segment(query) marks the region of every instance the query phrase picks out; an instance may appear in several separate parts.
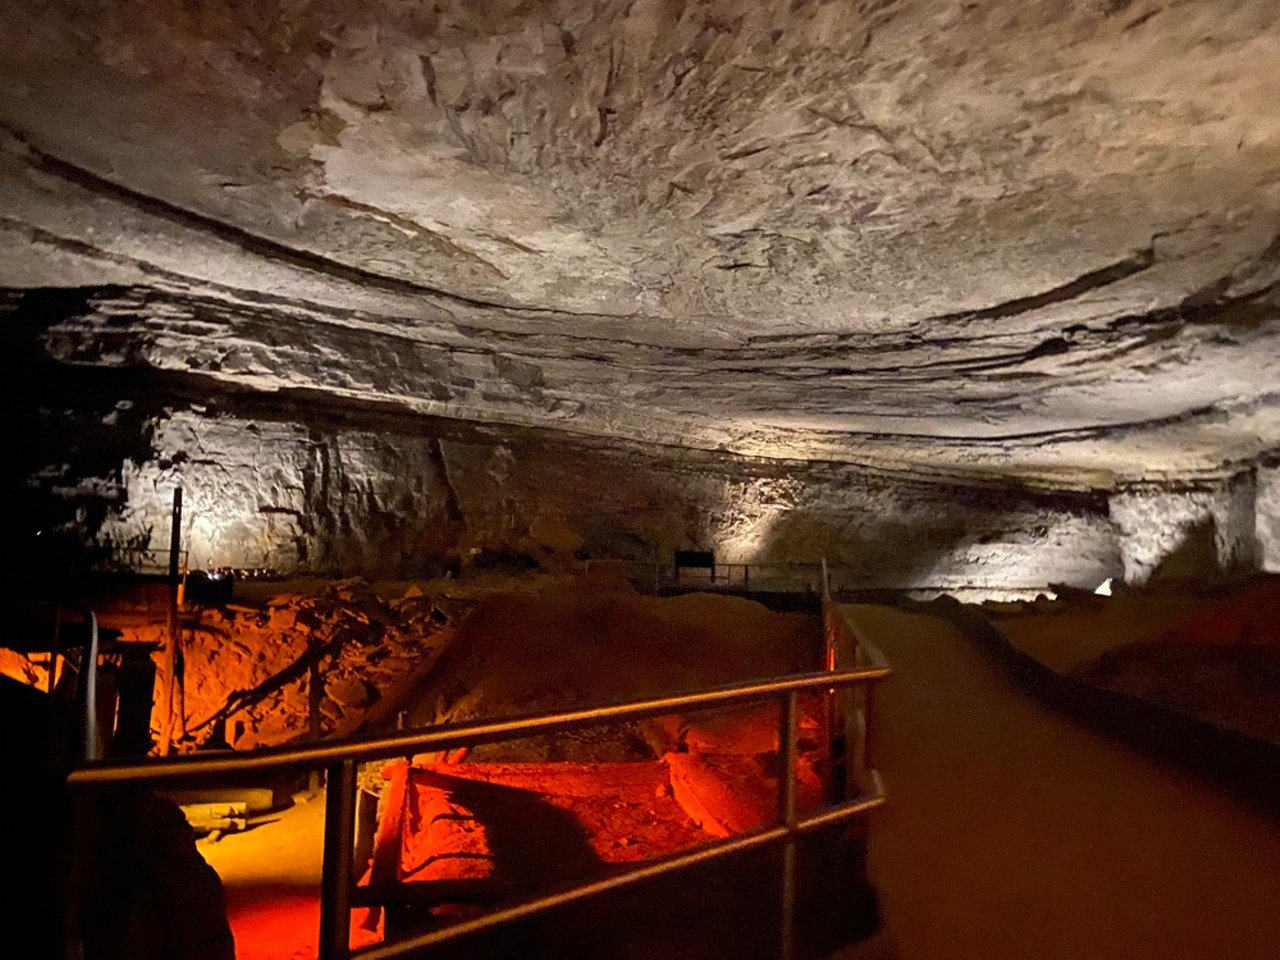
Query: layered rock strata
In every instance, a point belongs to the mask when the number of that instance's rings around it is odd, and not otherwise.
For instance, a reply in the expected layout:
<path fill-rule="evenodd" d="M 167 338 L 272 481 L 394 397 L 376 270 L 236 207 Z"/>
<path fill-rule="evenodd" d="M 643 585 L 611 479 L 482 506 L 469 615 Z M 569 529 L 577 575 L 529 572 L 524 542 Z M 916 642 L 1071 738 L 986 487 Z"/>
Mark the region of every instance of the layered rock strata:
<path fill-rule="evenodd" d="M 1280 14 L 1270 0 L 937 3 L 699 2 L 367 3 L 43 3 L 6 3 L 0 63 L 0 310 L 24 444 L 12 486 L 35 529 L 76 529 L 118 558 L 121 547 L 152 543 L 165 486 L 182 479 L 193 496 L 192 550 L 202 564 L 384 573 L 480 551 L 643 554 L 705 544 L 736 560 L 840 553 L 894 583 L 949 576 L 1085 584 L 1119 573 L 1140 581 L 1190 538 L 1200 572 L 1275 562 L 1272 460 L 1280 444 L 1280 73 Z"/>

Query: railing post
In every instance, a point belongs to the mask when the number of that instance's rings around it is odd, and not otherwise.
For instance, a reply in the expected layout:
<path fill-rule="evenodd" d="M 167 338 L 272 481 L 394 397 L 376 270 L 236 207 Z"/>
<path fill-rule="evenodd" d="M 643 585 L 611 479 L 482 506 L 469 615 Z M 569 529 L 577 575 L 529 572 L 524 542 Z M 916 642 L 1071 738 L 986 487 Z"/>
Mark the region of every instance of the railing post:
<path fill-rule="evenodd" d="M 861 760 L 862 769 L 859 775 L 865 775 L 867 771 L 873 769 L 872 750 L 872 741 L 874 730 L 874 687 L 866 684 L 863 688 L 863 746 Z"/>
<path fill-rule="evenodd" d="M 847 786 L 847 733 L 844 729 L 844 713 L 851 708 L 851 697 L 849 688 L 832 688 L 825 693 L 825 712 L 828 752 L 831 771 L 829 797 L 834 803 L 850 798 Z M 828 594 L 824 597 L 823 610 L 824 643 L 823 668 L 829 672 L 836 672 L 842 619 L 838 610 Z"/>
<path fill-rule="evenodd" d="M 82 757 L 86 763 L 101 759 L 102 754 L 98 723 L 98 695 L 97 688 L 100 645 L 99 629 L 96 614 L 90 610 L 88 615 L 90 631 L 90 638 L 81 665 L 79 678 L 83 700 Z"/>
<path fill-rule="evenodd" d="M 783 703 L 780 731 L 781 769 L 779 775 L 779 821 L 789 829 L 783 845 L 782 861 L 779 945 L 779 960 L 791 960 L 794 953 L 796 874 L 797 773 L 799 749 L 799 693 L 793 690 L 786 694 Z"/>
<path fill-rule="evenodd" d="M 171 514 L 170 544 L 168 560 L 168 582 L 169 586 L 167 626 L 167 645 L 164 650 L 163 663 L 165 674 L 161 697 L 161 726 L 158 752 L 160 756 L 168 756 L 173 743 L 175 730 L 179 725 L 175 720 L 175 689 L 180 660 L 180 631 L 178 605 L 178 594 L 180 583 L 180 568 L 179 555 L 181 540 L 182 508 L 182 487 L 174 487 Z"/>
<path fill-rule="evenodd" d="M 62 613 L 61 604 L 55 604 L 54 611 L 54 617 L 52 651 L 49 656 L 47 693 L 52 697 L 56 688 L 57 680 L 58 657 L 62 648 L 61 635 L 61 629 Z"/>
<path fill-rule="evenodd" d="M 357 779 L 355 761 L 346 760 L 329 767 L 325 807 L 321 893 L 319 960 L 346 960 L 350 951 L 350 902 L 353 879 L 353 865 Z"/>

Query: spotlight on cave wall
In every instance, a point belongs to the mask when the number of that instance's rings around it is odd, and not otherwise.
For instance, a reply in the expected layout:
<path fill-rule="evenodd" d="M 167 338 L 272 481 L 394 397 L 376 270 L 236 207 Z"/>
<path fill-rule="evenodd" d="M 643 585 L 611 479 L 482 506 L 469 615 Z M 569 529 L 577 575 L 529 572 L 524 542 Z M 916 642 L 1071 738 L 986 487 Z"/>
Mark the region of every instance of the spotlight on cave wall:
<path fill-rule="evenodd" d="M 795 505 L 795 492 L 792 481 L 769 478 L 757 478 L 744 481 L 726 481 L 721 489 L 718 508 L 709 516 L 707 541 L 721 561 L 731 563 L 753 563 L 782 560 L 812 560 L 817 558 L 784 556 L 785 546 L 779 541 L 787 520 Z"/>

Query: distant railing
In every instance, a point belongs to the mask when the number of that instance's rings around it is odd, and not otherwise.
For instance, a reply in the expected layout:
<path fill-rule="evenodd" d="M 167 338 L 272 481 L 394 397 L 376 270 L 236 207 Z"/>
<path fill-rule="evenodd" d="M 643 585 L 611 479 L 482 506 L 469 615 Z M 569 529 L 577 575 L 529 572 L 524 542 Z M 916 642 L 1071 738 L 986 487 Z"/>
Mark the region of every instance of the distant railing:
<path fill-rule="evenodd" d="M 736 590 L 820 594 L 823 585 L 822 563 L 716 563 L 707 567 L 680 567 L 671 562 L 604 558 L 584 560 L 584 573 L 601 570 L 613 570 L 642 587 L 650 587 L 656 592 L 666 588 L 693 588 L 732 591 Z"/>
<path fill-rule="evenodd" d="M 882 572 L 874 579 L 865 567 L 835 564 L 826 566 L 821 562 L 716 563 L 709 567 L 678 567 L 671 561 L 636 559 L 591 558 L 583 561 L 583 573 L 611 569 L 629 580 L 639 589 L 655 592 L 689 590 L 772 593 L 821 594 L 826 584 L 832 594 L 847 595 L 861 592 L 884 591 L 1018 596 L 1029 599 L 1052 590 L 1047 584 L 978 583 L 966 578 L 942 576 L 927 582 L 914 581 L 909 577 L 895 578 Z"/>
<path fill-rule="evenodd" d="M 779 956 L 785 960 L 793 957 L 796 880 L 796 844 L 802 834 L 855 819 L 886 802 L 882 785 L 875 772 L 865 768 L 855 796 L 802 819 L 797 811 L 800 694 L 826 693 L 873 684 L 889 675 L 889 666 L 870 652 L 862 669 L 800 675 L 769 681 L 738 684 L 696 693 L 503 720 L 433 727 L 414 732 L 329 741 L 236 754 L 185 756 L 127 764 L 90 764 L 71 773 L 68 783 L 76 792 L 125 784 L 149 784 L 267 772 L 324 768 L 327 776 L 320 919 L 320 960 L 384 960 L 413 956 L 473 934 L 498 928 L 615 890 L 750 850 L 782 845 L 784 851 L 779 922 Z M 608 877 L 578 885 L 400 941 L 352 951 L 349 942 L 355 870 L 354 849 L 357 764 L 479 745 L 541 734 L 561 733 L 606 723 L 637 720 L 685 711 L 733 706 L 781 699 L 780 748 L 782 758 L 777 819 L 771 826 L 662 858 Z"/>

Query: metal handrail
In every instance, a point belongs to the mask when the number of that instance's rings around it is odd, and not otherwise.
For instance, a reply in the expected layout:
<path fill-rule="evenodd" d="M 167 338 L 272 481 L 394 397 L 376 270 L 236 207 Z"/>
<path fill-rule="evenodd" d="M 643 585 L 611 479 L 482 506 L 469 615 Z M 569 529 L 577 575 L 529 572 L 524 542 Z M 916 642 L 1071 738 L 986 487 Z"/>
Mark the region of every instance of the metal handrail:
<path fill-rule="evenodd" d="M 99 747 L 97 704 L 98 662 L 100 649 L 100 632 L 96 613 L 89 611 L 90 635 L 81 673 L 81 694 L 84 699 L 83 716 L 83 756 L 86 761 L 96 760 L 100 756 Z"/>
<path fill-rule="evenodd" d="M 683 710 L 731 706 L 793 692 L 818 691 L 882 679 L 891 671 L 882 658 L 865 669 L 838 673 L 824 672 L 801 674 L 778 680 L 732 684 L 699 692 L 551 713 L 532 714 L 501 720 L 439 725 L 412 731 L 261 749 L 252 752 L 190 755 L 120 764 L 106 763 L 87 765 L 72 772 L 67 781 L 72 786 L 206 777 L 266 770 L 279 771 L 348 762 L 364 762 L 497 742 L 532 735 L 558 733 L 606 722 L 637 720 Z"/>
<path fill-rule="evenodd" d="M 1021 593 L 1040 593 L 1049 588 L 1046 583 L 991 583 L 975 582 L 960 576 L 940 576 L 927 582 L 914 582 L 909 578 L 876 578 L 863 567 L 846 564 L 825 564 L 820 561 L 741 562 L 716 562 L 713 567 L 682 567 L 680 576 L 676 576 L 673 562 L 668 560 L 608 558 L 602 557 L 582 560 L 582 571 L 587 574 L 598 568 L 618 570 L 639 586 L 650 586 L 655 590 L 676 585 L 702 588 L 708 585 L 719 589 L 764 592 L 783 587 L 783 592 L 822 593 L 825 578 L 836 584 L 835 590 L 840 593 L 903 590 L 925 592 L 994 591 Z"/>
<path fill-rule="evenodd" d="M 73 771 L 67 779 L 70 786 L 81 789 L 100 788 L 115 784 L 165 781 L 257 771 L 325 766 L 328 772 L 323 853 L 320 928 L 320 960 L 391 960 L 530 917 L 619 888 L 741 852 L 774 844 L 784 844 L 779 950 L 781 960 L 789 960 L 793 953 L 796 844 L 801 834 L 858 817 L 886 802 L 878 776 L 870 774 L 858 799 L 826 809 L 803 820 L 797 816 L 797 770 L 799 754 L 799 696 L 806 692 L 827 692 L 876 682 L 889 675 L 889 666 L 880 658 L 865 669 L 805 674 L 771 681 L 740 683 L 697 693 L 502 720 L 432 727 L 422 730 L 218 756 L 187 756 L 124 764 L 95 763 Z M 353 858 L 357 763 L 571 730 L 613 721 L 637 720 L 680 711 L 732 706 L 769 699 L 783 701 L 779 740 L 783 761 L 779 781 L 779 820 L 771 828 L 722 840 L 596 881 L 588 882 L 416 937 L 352 952 L 349 944 L 354 868 Z"/>
<path fill-rule="evenodd" d="M 577 886 L 434 931 L 390 944 L 383 944 L 355 951 L 352 955 L 355 960 L 392 960 L 488 930 L 530 918 L 560 907 L 684 869 L 726 857 L 784 842 L 798 834 L 808 833 L 852 819 L 884 804 L 886 799 L 879 775 L 874 775 L 872 789 L 866 797 L 828 809 L 806 818 L 796 820 L 790 828 L 784 823 L 739 835 L 682 853 L 659 859 L 620 874 Z"/>

